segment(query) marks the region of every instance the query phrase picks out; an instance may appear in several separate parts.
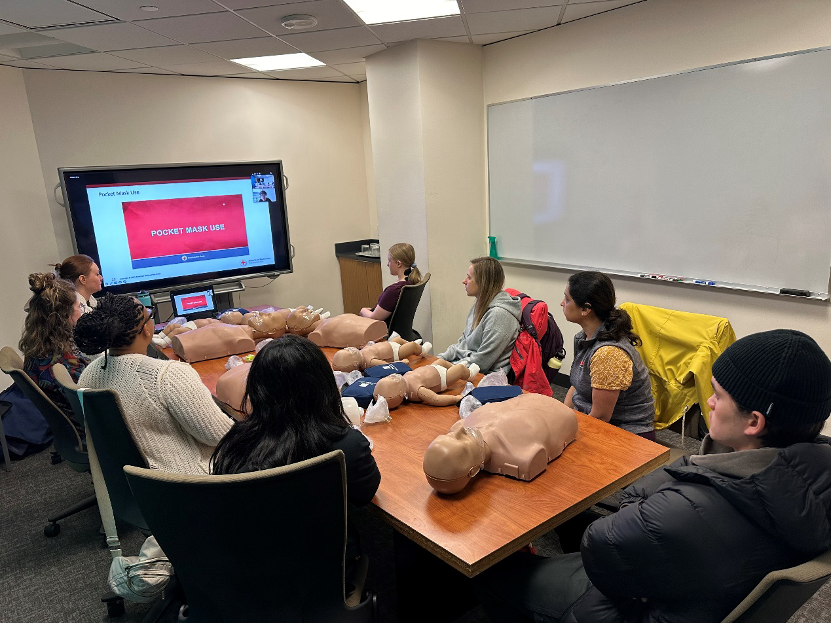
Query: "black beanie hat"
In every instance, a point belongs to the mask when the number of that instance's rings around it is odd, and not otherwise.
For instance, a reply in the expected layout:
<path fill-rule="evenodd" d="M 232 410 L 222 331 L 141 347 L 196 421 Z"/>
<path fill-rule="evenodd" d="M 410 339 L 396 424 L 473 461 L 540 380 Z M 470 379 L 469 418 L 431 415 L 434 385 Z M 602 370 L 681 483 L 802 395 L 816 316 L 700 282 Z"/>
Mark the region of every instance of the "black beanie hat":
<path fill-rule="evenodd" d="M 785 417 L 792 422 L 810 425 L 824 422 L 829 417 L 831 384 L 830 360 L 815 341 L 807 335 L 795 330 L 779 329 L 753 334 L 739 339 L 725 350 L 714 363 L 712 373 L 719 385 L 743 408 L 762 413 L 773 422 Z"/>

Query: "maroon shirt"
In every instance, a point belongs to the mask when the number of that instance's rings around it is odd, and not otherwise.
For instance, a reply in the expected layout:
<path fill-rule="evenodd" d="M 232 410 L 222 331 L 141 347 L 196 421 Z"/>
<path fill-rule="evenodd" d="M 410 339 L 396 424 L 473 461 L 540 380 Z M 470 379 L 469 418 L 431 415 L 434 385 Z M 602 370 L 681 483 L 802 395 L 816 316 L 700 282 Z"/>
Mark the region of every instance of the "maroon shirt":
<path fill-rule="evenodd" d="M 381 294 L 377 302 L 376 307 L 380 307 L 385 310 L 392 313 L 395 309 L 402 289 L 407 283 L 406 281 L 398 281 L 385 288 Z"/>

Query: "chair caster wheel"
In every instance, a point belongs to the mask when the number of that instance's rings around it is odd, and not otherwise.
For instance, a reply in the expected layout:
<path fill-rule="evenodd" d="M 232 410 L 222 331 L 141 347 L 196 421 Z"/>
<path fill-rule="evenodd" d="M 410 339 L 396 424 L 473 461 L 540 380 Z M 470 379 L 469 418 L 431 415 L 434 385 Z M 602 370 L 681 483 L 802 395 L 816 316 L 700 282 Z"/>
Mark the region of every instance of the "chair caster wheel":
<path fill-rule="evenodd" d="M 44 527 L 44 536 L 51 538 L 57 536 L 60 532 L 60 525 L 57 523 L 50 523 Z"/>
<path fill-rule="evenodd" d="M 110 617 L 117 617 L 123 615 L 125 612 L 125 606 L 123 598 L 117 596 L 113 594 L 109 594 L 101 599 L 107 605 L 107 615 Z"/>

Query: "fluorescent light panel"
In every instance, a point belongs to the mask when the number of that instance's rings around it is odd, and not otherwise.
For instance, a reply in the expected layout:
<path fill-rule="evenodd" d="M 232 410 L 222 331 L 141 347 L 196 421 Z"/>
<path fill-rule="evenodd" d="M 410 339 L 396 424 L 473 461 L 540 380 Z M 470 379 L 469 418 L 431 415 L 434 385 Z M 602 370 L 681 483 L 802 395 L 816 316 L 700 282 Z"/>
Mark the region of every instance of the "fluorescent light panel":
<path fill-rule="evenodd" d="M 361 19 L 367 24 L 376 24 L 434 18 L 461 14 L 456 0 L 344 0 Z"/>
<path fill-rule="evenodd" d="M 244 58 L 234 59 L 230 59 L 231 61 L 258 71 L 278 71 L 294 69 L 298 69 L 325 65 L 326 64 L 304 53 L 289 54 Z"/>

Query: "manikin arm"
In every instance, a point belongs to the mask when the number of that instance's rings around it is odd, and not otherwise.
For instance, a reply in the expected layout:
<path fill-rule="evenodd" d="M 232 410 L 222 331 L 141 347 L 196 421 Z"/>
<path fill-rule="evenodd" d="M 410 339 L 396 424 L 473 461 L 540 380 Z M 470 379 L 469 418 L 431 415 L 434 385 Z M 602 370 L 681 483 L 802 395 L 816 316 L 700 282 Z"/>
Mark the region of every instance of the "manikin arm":
<path fill-rule="evenodd" d="M 460 402 L 462 398 L 462 395 L 440 395 L 427 388 L 423 387 L 418 390 L 418 395 L 422 402 L 434 406 L 447 406 L 454 405 Z"/>

